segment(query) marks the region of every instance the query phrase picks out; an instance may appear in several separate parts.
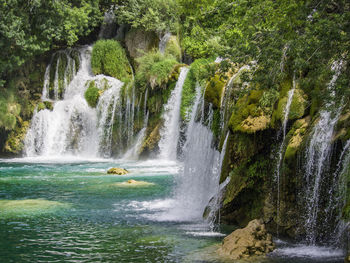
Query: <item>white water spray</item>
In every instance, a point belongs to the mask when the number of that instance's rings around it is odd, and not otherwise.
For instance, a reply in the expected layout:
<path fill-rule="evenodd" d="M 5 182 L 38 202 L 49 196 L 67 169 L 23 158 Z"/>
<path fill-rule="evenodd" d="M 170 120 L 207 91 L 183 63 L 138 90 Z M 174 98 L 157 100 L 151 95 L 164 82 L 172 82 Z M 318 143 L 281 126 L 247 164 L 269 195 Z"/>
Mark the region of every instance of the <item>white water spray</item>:
<path fill-rule="evenodd" d="M 162 159 L 166 159 L 175 160 L 177 156 L 177 146 L 179 138 L 180 130 L 180 107 L 181 105 L 182 89 L 189 69 L 186 67 L 181 68 L 179 77 L 175 87 L 170 96 L 170 99 L 164 107 L 164 115 L 163 113 L 164 124 L 160 132 L 161 139 L 159 143 L 160 153 L 159 157 Z"/>

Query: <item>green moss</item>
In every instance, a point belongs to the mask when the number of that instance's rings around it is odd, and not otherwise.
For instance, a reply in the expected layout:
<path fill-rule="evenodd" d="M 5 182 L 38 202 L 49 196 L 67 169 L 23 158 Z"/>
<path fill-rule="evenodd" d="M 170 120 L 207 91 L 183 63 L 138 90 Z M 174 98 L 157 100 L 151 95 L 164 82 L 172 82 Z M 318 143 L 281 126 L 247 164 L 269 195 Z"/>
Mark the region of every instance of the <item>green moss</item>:
<path fill-rule="evenodd" d="M 171 36 L 167 43 L 165 50 L 165 54 L 168 55 L 170 55 L 177 59 L 177 61 L 181 61 L 182 53 L 180 45 L 178 40 L 176 36 Z"/>
<path fill-rule="evenodd" d="M 310 117 L 306 117 L 308 118 L 301 119 L 296 121 L 287 135 L 288 142 L 284 157 L 286 160 L 290 160 L 294 158 L 301 145 L 302 145 L 303 139 L 305 135 L 311 119 Z"/>
<path fill-rule="evenodd" d="M 172 73 L 176 68 L 175 66 L 179 63 L 172 57 L 174 56 L 164 55 L 157 51 L 153 51 L 148 53 L 142 57 L 138 58 L 137 61 L 139 64 L 136 75 L 136 82 L 140 87 L 144 87 L 148 85 L 153 88 L 158 87 L 164 86 L 168 81 L 171 77 Z"/>
<path fill-rule="evenodd" d="M 131 78 L 131 69 L 125 51 L 119 43 L 119 42 L 112 40 L 99 40 L 94 44 L 92 53 L 91 62 L 92 69 L 94 74 L 103 74 L 114 77 L 124 82 L 128 82 Z"/>
<path fill-rule="evenodd" d="M 96 106 L 100 95 L 99 90 L 95 85 L 95 83 L 96 82 L 93 81 L 89 82 L 89 86 L 85 92 L 84 96 L 87 102 L 90 107 L 95 108 Z"/>
<path fill-rule="evenodd" d="M 28 121 L 24 121 L 12 131 L 10 133 L 6 141 L 5 145 L 4 150 L 9 153 L 13 153 L 18 154 L 23 150 L 25 137 L 27 133 L 27 131 L 29 127 L 29 123 Z"/>
<path fill-rule="evenodd" d="M 220 74 L 216 74 L 207 84 L 205 91 L 205 100 L 208 102 L 213 104 L 214 109 L 220 108 L 221 106 L 221 102 L 225 85 L 225 81 Z"/>
<path fill-rule="evenodd" d="M 233 131 L 239 131 L 247 133 L 254 133 L 261 130 L 268 128 L 271 120 L 269 116 L 265 114 L 263 110 L 259 106 L 258 104 L 262 96 L 263 92 L 262 90 L 252 90 L 249 95 L 245 95 L 239 99 L 234 107 L 234 110 L 230 118 L 229 123 L 229 128 Z"/>
<path fill-rule="evenodd" d="M 301 118 L 304 114 L 306 109 L 307 103 L 307 99 L 304 93 L 301 89 L 296 89 L 294 92 L 293 98 L 290 107 L 290 109 L 288 117 L 289 120 L 293 120 Z M 275 120 L 278 120 L 283 121 L 284 119 L 284 113 L 286 106 L 288 98 L 285 96 L 279 100 L 278 106 L 276 111 L 274 112 L 275 116 L 274 115 Z"/>
<path fill-rule="evenodd" d="M 210 67 L 214 64 L 212 59 L 197 59 L 191 64 L 190 69 L 185 80 L 182 93 L 181 105 L 180 112 L 182 120 L 188 121 L 190 116 L 193 104 L 195 97 L 196 87 L 197 83 L 199 85 L 203 84 L 208 76 L 211 76 L 211 72 Z"/>

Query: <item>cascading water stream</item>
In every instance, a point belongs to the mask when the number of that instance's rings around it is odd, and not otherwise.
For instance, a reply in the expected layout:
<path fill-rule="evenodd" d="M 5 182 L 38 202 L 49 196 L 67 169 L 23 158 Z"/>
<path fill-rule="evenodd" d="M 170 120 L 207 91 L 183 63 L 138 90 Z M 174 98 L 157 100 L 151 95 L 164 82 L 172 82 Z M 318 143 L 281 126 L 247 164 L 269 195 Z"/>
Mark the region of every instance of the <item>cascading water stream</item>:
<path fill-rule="evenodd" d="M 284 115 L 281 132 L 282 130 L 282 141 L 280 145 L 277 157 L 277 164 L 275 172 L 275 178 L 277 185 L 277 220 L 279 220 L 280 204 L 280 176 L 281 171 L 280 170 L 282 165 L 284 149 L 285 149 L 285 142 L 287 126 L 288 121 L 289 117 L 290 108 L 292 103 L 296 85 L 295 75 L 293 78 L 293 84 L 292 89 L 288 91 L 288 97 L 286 105 L 284 111 Z"/>
<path fill-rule="evenodd" d="M 313 130 L 308 148 L 306 154 L 306 159 L 305 174 L 304 176 L 306 184 L 305 195 L 306 206 L 305 221 L 305 226 L 307 233 L 306 241 L 311 245 L 315 244 L 318 236 L 317 227 L 319 219 L 318 215 L 321 208 L 319 206 L 321 189 L 324 175 L 327 171 L 329 167 L 329 160 L 331 149 L 331 145 L 334 128 L 340 115 L 342 108 L 342 103 L 336 105 L 335 100 L 335 84 L 341 73 L 343 66 L 343 61 L 333 63 L 332 68 L 334 74 L 327 88 L 330 96 L 330 101 L 326 104 L 324 109 L 320 113 L 319 119 Z"/>
<path fill-rule="evenodd" d="M 79 69 L 76 73 L 76 67 L 75 60 L 68 51 L 61 51 L 57 53 L 57 59 L 54 80 L 50 80 L 50 65 L 53 65 L 54 61 L 51 62 L 46 70 L 42 97 L 44 101 L 52 101 L 50 98 L 50 83 L 53 83 L 53 111 L 46 109 L 35 112 L 25 140 L 25 155 L 29 157 L 36 156 L 59 156 L 71 154 L 87 157 L 104 156 L 110 156 L 111 152 L 111 135 L 113 126 L 115 110 L 119 101 L 119 94 L 123 83 L 116 79 L 102 75 L 94 76 L 92 73 L 90 64 L 91 54 L 91 47 L 84 47 L 74 51 L 79 54 Z M 92 83 L 101 90 L 101 95 L 96 109 L 89 107 L 84 97 L 87 87 Z M 59 72 L 58 67 L 63 61 L 63 57 L 67 61 L 63 75 Z M 63 99 L 61 99 L 59 94 L 63 94 Z"/>
<path fill-rule="evenodd" d="M 166 46 L 171 36 L 171 33 L 167 33 L 162 37 L 160 39 L 159 46 L 159 50 L 161 54 L 164 54 L 165 52 Z"/>
<path fill-rule="evenodd" d="M 182 92 L 183 85 L 189 70 L 190 69 L 186 67 L 182 67 L 180 73 L 178 80 L 175 87 L 170 96 L 170 98 L 167 103 L 164 107 L 164 111 L 163 115 L 164 123 L 160 133 L 161 138 L 159 144 L 160 151 L 159 158 L 164 159 L 175 160 L 177 156 L 177 148 L 180 132 L 180 111 Z"/>

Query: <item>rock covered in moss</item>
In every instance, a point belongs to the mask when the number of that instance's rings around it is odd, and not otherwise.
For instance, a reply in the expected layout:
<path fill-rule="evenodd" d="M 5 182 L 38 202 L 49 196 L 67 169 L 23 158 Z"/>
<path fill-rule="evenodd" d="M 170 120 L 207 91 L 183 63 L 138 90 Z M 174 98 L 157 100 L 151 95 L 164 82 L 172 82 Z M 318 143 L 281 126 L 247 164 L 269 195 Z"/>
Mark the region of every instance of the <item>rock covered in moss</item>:
<path fill-rule="evenodd" d="M 118 41 L 112 40 L 99 40 L 94 44 L 92 52 L 91 63 L 92 70 L 95 75 L 102 74 L 110 76 L 118 79 L 124 82 L 128 82 L 129 79 L 131 79 L 132 71 L 124 49 Z"/>
<path fill-rule="evenodd" d="M 261 220 L 256 219 L 249 222 L 245 228 L 236 230 L 224 239 L 221 248 L 219 248 L 218 252 L 228 256 L 233 259 L 237 259 L 246 258 L 253 256 L 260 256 L 273 251 L 275 246 L 274 245 L 271 234 L 268 234 L 264 225 Z"/>
<path fill-rule="evenodd" d="M 268 127 L 271 120 L 269 116 L 263 115 L 256 117 L 247 116 L 249 117 L 247 118 L 241 122 L 240 127 L 241 125 L 241 131 L 248 133 L 254 133 L 261 130 L 265 130 Z"/>
<path fill-rule="evenodd" d="M 290 107 L 290 109 L 288 117 L 289 120 L 293 120 L 301 118 L 304 114 L 307 106 L 307 97 L 303 91 L 301 89 L 297 88 L 294 92 L 292 101 Z M 276 110 L 275 114 L 275 118 L 282 121 L 284 120 L 285 110 L 288 98 L 287 95 L 279 99 L 277 110 Z"/>
<path fill-rule="evenodd" d="M 252 90 L 249 95 L 245 95 L 238 100 L 235 106 L 235 109 L 230 118 L 229 122 L 229 126 L 232 131 L 238 131 L 246 133 L 253 133 L 267 129 L 270 125 L 271 117 L 264 112 L 261 108 L 259 104 L 261 98 L 264 92 L 261 90 Z"/>
<path fill-rule="evenodd" d="M 142 56 L 146 53 L 153 49 L 158 47 L 159 39 L 159 38 L 156 33 L 152 32 L 145 31 L 141 29 L 132 29 L 126 34 L 125 39 L 125 44 L 129 53 L 130 56 L 134 59 L 135 59 Z"/>
<path fill-rule="evenodd" d="M 142 155 L 144 153 L 148 153 L 148 154 L 154 151 L 158 145 L 158 143 L 160 139 L 160 128 L 162 125 L 162 123 L 158 123 L 149 135 L 145 140 L 141 147 L 140 151 L 140 155 Z"/>
<path fill-rule="evenodd" d="M 11 153 L 18 154 L 23 150 L 24 146 L 24 142 L 29 126 L 29 122 L 27 121 L 22 121 L 15 129 L 11 131 L 6 141 L 5 146 L 4 148 L 5 152 Z"/>
<path fill-rule="evenodd" d="M 95 108 L 98 102 L 98 100 L 100 96 L 100 91 L 96 86 L 94 81 L 90 81 L 88 85 L 89 85 L 84 94 L 85 99 L 90 107 Z"/>
<path fill-rule="evenodd" d="M 207 85 L 205 91 L 205 100 L 213 105 L 214 108 L 220 108 L 224 89 L 226 81 L 225 81 L 221 75 L 217 74 L 207 83 Z"/>
<path fill-rule="evenodd" d="M 284 158 L 287 159 L 291 159 L 295 154 L 300 147 L 303 141 L 304 136 L 310 123 L 311 119 L 310 117 L 306 117 L 306 118 L 298 120 L 295 122 L 291 130 L 288 135 L 290 138 L 286 149 Z"/>
<path fill-rule="evenodd" d="M 114 185 L 122 187 L 135 187 L 150 186 L 155 184 L 143 181 L 138 181 L 131 179 L 125 182 L 117 183 L 114 184 Z"/>
<path fill-rule="evenodd" d="M 126 169 L 120 168 L 110 168 L 107 172 L 107 174 L 113 174 L 120 175 L 124 175 L 129 173 Z"/>

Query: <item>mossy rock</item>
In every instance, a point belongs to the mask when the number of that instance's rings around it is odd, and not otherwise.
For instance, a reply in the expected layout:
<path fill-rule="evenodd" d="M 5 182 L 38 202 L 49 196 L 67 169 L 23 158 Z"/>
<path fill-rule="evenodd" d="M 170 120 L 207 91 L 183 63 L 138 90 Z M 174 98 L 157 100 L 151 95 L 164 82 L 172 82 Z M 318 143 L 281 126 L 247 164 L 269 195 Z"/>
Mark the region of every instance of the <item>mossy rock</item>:
<path fill-rule="evenodd" d="M 270 116 L 266 115 L 263 110 L 259 106 L 259 102 L 263 94 L 263 90 L 252 90 L 249 94 L 245 95 L 238 100 L 235 106 L 232 114 L 229 121 L 229 126 L 232 132 L 238 131 L 246 133 L 253 133 L 267 129 L 269 127 L 271 120 Z"/>
<path fill-rule="evenodd" d="M 307 97 L 301 89 L 295 89 L 292 101 L 290 107 L 290 109 L 288 117 L 289 120 L 293 120 L 298 119 L 304 116 L 307 105 Z M 283 121 L 284 119 L 284 110 L 285 110 L 288 98 L 289 97 L 285 96 L 279 100 L 277 109 L 274 113 L 275 117 L 274 115 L 275 120 L 278 120 Z"/>
<path fill-rule="evenodd" d="M 4 148 L 5 152 L 11 153 L 18 154 L 23 150 L 24 146 L 24 142 L 29 126 L 29 122 L 27 121 L 23 121 L 15 130 L 11 131 L 6 141 L 5 146 Z"/>
<path fill-rule="evenodd" d="M 85 99 L 90 107 L 95 108 L 98 102 L 100 95 L 100 91 L 96 86 L 94 81 L 90 81 L 88 85 L 89 85 L 84 94 Z"/>
<path fill-rule="evenodd" d="M 129 53 L 130 56 L 134 59 L 138 58 L 142 56 L 146 53 L 150 51 L 155 48 L 158 48 L 159 40 L 159 38 L 155 32 L 151 32 L 145 31 L 141 29 L 132 29 L 126 34 L 125 39 L 125 44 Z"/>
<path fill-rule="evenodd" d="M 180 45 L 177 37 L 175 36 L 171 36 L 168 41 L 165 48 L 165 54 L 167 54 L 171 55 L 177 59 L 179 61 L 181 61 L 182 55 L 182 53 Z"/>
<path fill-rule="evenodd" d="M 224 89 L 226 82 L 221 75 L 217 74 L 214 74 L 216 75 L 212 78 L 210 80 L 207 84 L 205 90 L 205 101 L 212 104 L 215 109 L 220 108 Z"/>
<path fill-rule="evenodd" d="M 109 170 L 108 168 L 107 174 L 112 174 L 121 175 L 125 175 L 129 173 L 126 169 L 120 168 L 110 168 Z"/>
<path fill-rule="evenodd" d="M 296 121 L 287 136 L 289 138 L 290 138 L 288 142 L 284 157 L 286 160 L 291 159 L 293 158 L 298 150 L 302 144 L 305 135 L 308 127 L 310 125 L 311 119 L 309 116 L 308 117 Z"/>
<path fill-rule="evenodd" d="M 138 181 L 131 179 L 125 182 L 118 183 L 114 183 L 113 186 L 126 187 L 141 187 L 152 186 L 155 184 L 153 183 L 152 183 L 144 181 Z"/>
<path fill-rule="evenodd" d="M 347 110 L 340 116 L 335 130 L 336 131 L 335 140 L 339 139 L 343 141 L 346 141 L 350 139 L 350 111 Z"/>
<path fill-rule="evenodd" d="M 140 150 L 140 155 L 143 153 L 149 153 L 155 150 L 155 149 L 158 145 L 158 143 L 160 139 L 160 129 L 162 125 L 162 123 L 158 123 L 149 135 L 144 141 Z"/>
<path fill-rule="evenodd" d="M 48 101 L 43 101 L 45 102 L 39 102 L 37 106 L 37 110 L 39 113 L 39 111 L 47 109 L 51 111 L 53 110 L 53 107 L 52 102 Z"/>
<path fill-rule="evenodd" d="M 69 204 L 60 202 L 41 199 L 25 199 L 23 200 L 0 200 L 0 217 L 12 217 L 35 216 L 50 213 L 55 213 L 59 209 L 63 209 L 71 207 Z"/>
<path fill-rule="evenodd" d="M 128 82 L 131 80 L 132 72 L 129 61 L 128 60 L 125 51 L 118 41 L 112 40 L 99 40 L 94 44 L 92 52 L 91 62 L 92 70 L 94 74 L 102 74 L 110 76 L 118 79 L 124 82 Z"/>
<path fill-rule="evenodd" d="M 271 119 L 270 117 L 265 115 L 260 115 L 262 116 L 254 117 L 248 116 L 248 118 L 247 118 L 241 122 L 239 130 L 246 133 L 254 133 L 258 131 L 264 130 L 268 128 L 271 121 Z"/>

